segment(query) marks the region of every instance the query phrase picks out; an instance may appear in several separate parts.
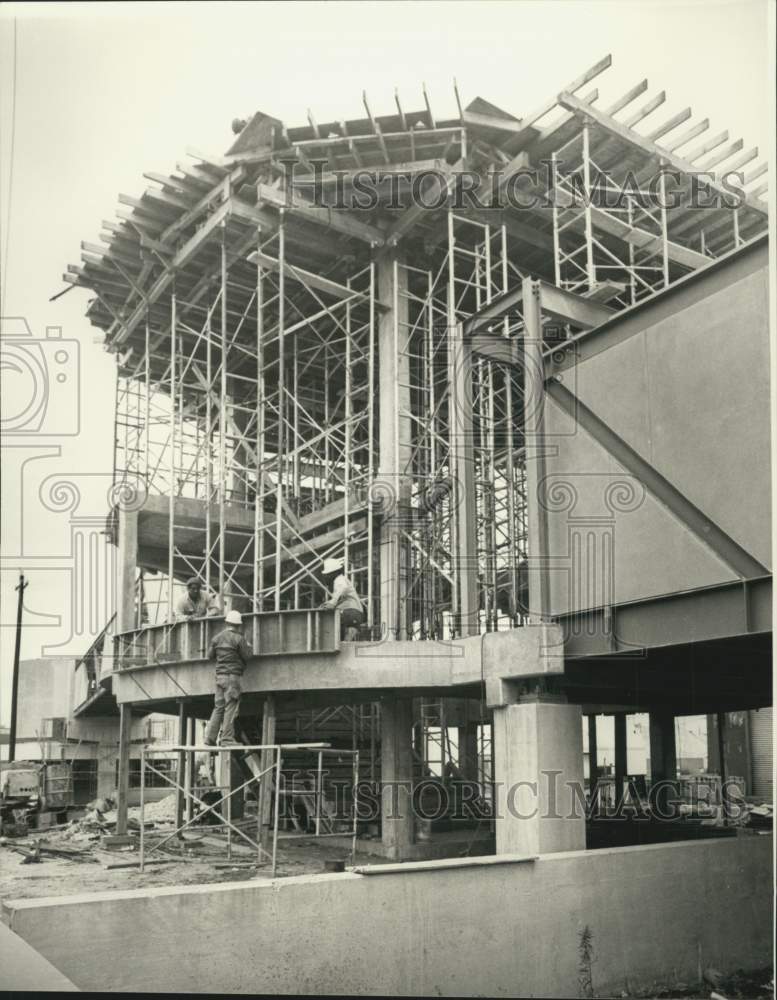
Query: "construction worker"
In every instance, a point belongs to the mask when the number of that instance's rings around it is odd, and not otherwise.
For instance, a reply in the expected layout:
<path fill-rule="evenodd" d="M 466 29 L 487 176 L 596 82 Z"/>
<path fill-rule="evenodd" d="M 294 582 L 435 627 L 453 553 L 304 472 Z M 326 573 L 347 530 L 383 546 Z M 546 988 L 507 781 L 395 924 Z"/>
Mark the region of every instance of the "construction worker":
<path fill-rule="evenodd" d="M 336 609 L 340 611 L 341 631 L 341 640 L 354 641 L 358 636 L 358 629 L 364 619 L 364 611 L 362 603 L 351 581 L 343 573 L 343 561 L 335 558 L 324 559 L 322 574 L 327 589 L 331 589 L 331 597 L 320 606 L 324 609 Z"/>
<path fill-rule="evenodd" d="M 238 714 L 241 694 L 241 678 L 249 659 L 254 654 L 242 635 L 242 615 L 232 609 L 225 617 L 225 628 L 214 636 L 210 644 L 208 658 L 216 663 L 215 692 L 214 708 L 205 732 L 204 743 L 209 746 L 216 746 L 220 730 L 222 747 L 239 745 L 235 733 L 235 720 Z"/>
<path fill-rule="evenodd" d="M 218 614 L 219 606 L 214 595 L 202 591 L 202 586 L 199 578 L 193 577 L 186 582 L 187 595 L 180 600 L 176 606 L 176 620 L 181 621 Z"/>

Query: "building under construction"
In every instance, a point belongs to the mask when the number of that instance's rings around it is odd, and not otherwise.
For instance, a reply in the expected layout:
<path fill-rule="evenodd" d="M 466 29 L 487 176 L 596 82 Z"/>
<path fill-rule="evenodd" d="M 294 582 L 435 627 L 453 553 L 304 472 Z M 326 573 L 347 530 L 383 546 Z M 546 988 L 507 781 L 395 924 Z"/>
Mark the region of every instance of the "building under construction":
<path fill-rule="evenodd" d="M 459 99 L 456 118 L 438 119 L 425 88 L 417 104 L 380 114 L 364 94 L 363 118 L 292 125 L 263 112 L 232 126 L 237 136 L 225 156 L 190 153 L 138 196 L 120 195 L 118 213 L 63 277 L 91 293 L 87 314 L 118 364 L 112 540 L 118 549 L 118 614 L 82 714 L 121 713 L 118 832 L 125 834 L 130 720 L 155 711 L 179 717 L 180 822 L 193 800 L 195 725 L 213 706 L 213 669 L 206 651 L 222 617 L 174 622 L 185 580 L 197 576 L 226 610 L 239 609 L 254 656 L 244 674 L 240 718 L 245 744 L 260 746 L 259 841 L 283 829 L 277 745 L 296 763 L 305 748 L 339 751 L 339 770 L 317 773 L 313 807 L 319 828 L 329 780 L 344 773 L 408 793 L 382 797 L 371 851 L 396 862 L 318 878 L 187 891 L 185 930 L 172 930 L 169 894 L 137 921 L 138 951 L 147 925 L 184 944 L 216 909 L 224 928 L 245 927 L 246 892 L 257 910 L 251 990 L 338 993 L 576 995 L 583 929 L 594 933 L 601 989 L 653 980 L 662 964 L 690 977 L 702 962 L 726 969 L 768 963 L 770 839 L 680 822 L 611 822 L 574 808 L 577 789 L 597 790 L 597 717 L 615 717 L 614 800 L 627 788 L 626 715 L 650 713 L 650 785 L 677 781 L 675 717 L 715 714 L 723 742 L 725 713 L 771 706 L 771 582 L 767 163 L 687 108 L 666 119 L 646 80 L 620 95 L 607 93 L 608 56 L 534 110 Z M 325 610 L 321 565 L 339 558 L 364 601 L 366 620 L 355 641 L 341 641 L 338 613 Z M 444 810 L 426 826 L 408 805 L 416 785 L 474 788 L 475 813 L 458 826 Z M 218 987 L 194 961 L 171 988 L 246 990 L 247 980 L 220 968 Z M 157 989 L 129 964 L 116 988 Z M 536 809 L 516 808 L 515 788 L 533 788 Z M 284 953 L 285 927 L 310 946 Z M 322 906 L 340 931 L 328 938 Z M 356 839 L 363 832 L 349 791 Z"/>

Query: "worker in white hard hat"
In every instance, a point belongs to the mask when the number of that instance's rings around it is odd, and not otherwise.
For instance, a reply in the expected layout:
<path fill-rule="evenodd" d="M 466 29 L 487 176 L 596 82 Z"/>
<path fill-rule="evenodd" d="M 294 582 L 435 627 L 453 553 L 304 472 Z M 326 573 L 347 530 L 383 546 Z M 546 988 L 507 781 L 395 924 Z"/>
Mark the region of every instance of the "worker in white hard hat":
<path fill-rule="evenodd" d="M 364 609 L 357 592 L 352 583 L 344 574 L 343 560 L 334 558 L 324 559 L 322 570 L 322 577 L 326 586 L 331 592 L 331 597 L 320 606 L 325 609 L 336 609 L 340 611 L 341 633 L 341 639 L 353 641 L 358 637 L 358 629 L 364 619 Z"/>
<path fill-rule="evenodd" d="M 235 733 L 235 721 L 238 714 L 241 694 L 241 679 L 249 659 L 253 654 L 242 633 L 242 616 L 238 611 L 230 610 L 225 617 L 225 628 L 214 636 L 209 647 L 209 659 L 216 662 L 215 699 L 213 712 L 206 728 L 204 741 L 207 746 L 216 746 L 220 730 L 222 746 L 239 745 Z"/>
<path fill-rule="evenodd" d="M 207 592 L 203 592 L 201 581 L 196 576 L 186 582 L 187 594 L 177 604 L 175 609 L 176 621 L 180 621 L 219 614 L 219 608 L 215 596 Z"/>

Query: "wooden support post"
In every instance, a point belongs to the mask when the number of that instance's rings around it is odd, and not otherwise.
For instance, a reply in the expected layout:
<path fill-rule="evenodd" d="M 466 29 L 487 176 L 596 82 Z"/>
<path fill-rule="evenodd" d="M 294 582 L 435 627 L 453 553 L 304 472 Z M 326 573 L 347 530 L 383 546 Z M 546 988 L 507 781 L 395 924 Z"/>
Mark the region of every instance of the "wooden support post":
<path fill-rule="evenodd" d="M 615 802 L 616 808 L 622 797 L 625 779 L 627 772 L 627 713 L 620 712 L 614 714 L 615 772 Z"/>
<path fill-rule="evenodd" d="M 412 698 L 392 698 L 381 700 L 381 764 L 382 792 L 381 799 L 382 841 L 389 857 L 401 860 L 414 840 L 414 817 L 412 807 L 412 761 L 411 744 L 413 725 Z"/>
<path fill-rule="evenodd" d="M 272 792 L 274 771 L 271 771 L 261 777 L 259 800 L 258 806 L 260 811 L 261 825 L 261 846 L 266 850 L 270 849 L 273 834 L 272 803 L 273 797 Z M 262 724 L 262 736 L 261 741 L 264 746 L 275 743 L 276 719 L 276 712 L 275 699 L 273 695 L 268 695 L 264 702 Z M 276 752 L 271 750 L 263 750 L 261 754 L 261 770 L 265 771 L 273 765 L 276 757 Z"/>
<path fill-rule="evenodd" d="M 119 705 L 120 713 L 117 794 L 117 810 L 116 835 L 125 836 L 127 832 L 127 816 L 129 785 L 129 774 L 131 731 L 131 707 L 127 702 Z"/>
<path fill-rule="evenodd" d="M 589 780 L 589 800 L 592 804 L 596 802 L 597 789 L 598 783 L 598 755 L 597 732 L 597 718 L 595 714 L 591 714 L 587 716 L 588 728 Z"/>

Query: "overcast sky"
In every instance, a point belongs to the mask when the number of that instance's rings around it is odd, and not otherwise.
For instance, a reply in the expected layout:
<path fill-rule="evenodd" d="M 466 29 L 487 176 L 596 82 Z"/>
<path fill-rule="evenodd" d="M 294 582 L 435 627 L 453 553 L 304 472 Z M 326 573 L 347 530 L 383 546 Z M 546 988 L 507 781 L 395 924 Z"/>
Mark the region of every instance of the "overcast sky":
<path fill-rule="evenodd" d="M 597 80 L 603 107 L 646 76 L 650 96 L 665 88 L 668 101 L 655 115 L 656 125 L 687 105 L 694 109 L 694 120 L 710 117 L 710 134 L 725 128 L 766 152 L 769 137 L 767 7 L 765 0 L 720 3 L 544 2 L 154 5 L 3 4 L 0 10 L 0 276 L 5 317 L 25 317 L 37 339 L 52 325 L 80 347 L 80 430 L 78 435 L 4 439 L 0 658 L 0 720 L 7 723 L 15 609 L 14 579 L 20 565 L 31 572 L 22 657 L 39 656 L 43 647 L 76 655 L 90 640 L 70 641 L 71 515 L 64 497 L 47 509 L 39 494 L 41 481 L 54 475 L 75 482 L 82 495 L 76 517 L 102 515 L 112 466 L 114 365 L 83 316 L 88 294 L 78 289 L 52 303 L 50 297 L 65 287 L 60 276 L 68 263 L 78 263 L 81 240 L 97 241 L 102 219 L 113 219 L 119 192 L 138 196 L 146 186 L 143 171 L 170 172 L 189 146 L 222 154 L 231 142 L 230 120 L 262 109 L 292 125 L 305 124 L 308 106 L 319 121 L 363 116 L 362 89 L 367 91 L 374 114 L 393 113 L 395 85 L 407 110 L 423 107 L 421 87 L 425 81 L 437 117 L 455 116 L 454 76 L 465 104 L 479 95 L 522 117 L 609 52 L 614 66 Z M 61 434 L 72 417 L 73 372 L 50 403 L 50 429 Z"/>

